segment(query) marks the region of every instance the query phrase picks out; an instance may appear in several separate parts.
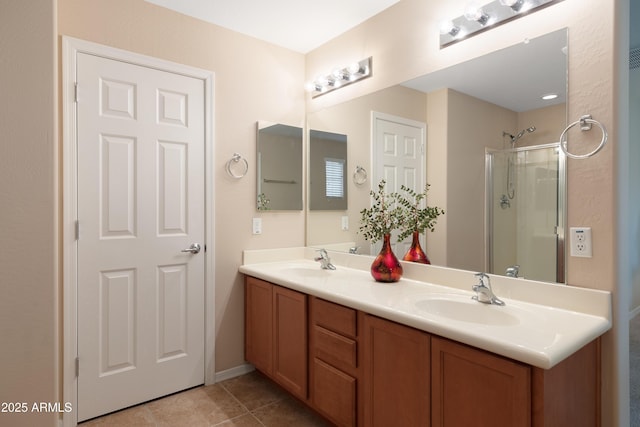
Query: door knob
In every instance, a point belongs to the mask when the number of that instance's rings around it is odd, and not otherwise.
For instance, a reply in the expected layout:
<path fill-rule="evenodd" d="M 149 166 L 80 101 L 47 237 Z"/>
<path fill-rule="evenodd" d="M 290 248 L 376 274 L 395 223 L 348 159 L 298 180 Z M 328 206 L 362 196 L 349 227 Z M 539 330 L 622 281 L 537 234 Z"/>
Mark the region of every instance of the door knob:
<path fill-rule="evenodd" d="M 181 252 L 186 252 L 194 254 L 200 253 L 201 247 L 198 243 L 192 243 L 190 247 L 185 249 L 181 250 Z"/>

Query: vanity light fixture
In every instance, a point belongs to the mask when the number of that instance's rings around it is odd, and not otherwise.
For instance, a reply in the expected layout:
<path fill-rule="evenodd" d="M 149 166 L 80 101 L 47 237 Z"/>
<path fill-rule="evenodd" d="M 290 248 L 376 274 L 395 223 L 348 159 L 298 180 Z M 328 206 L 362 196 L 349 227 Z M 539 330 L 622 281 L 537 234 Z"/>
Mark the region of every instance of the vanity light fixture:
<path fill-rule="evenodd" d="M 475 3 L 469 5 L 465 10 L 463 15 L 452 20 L 446 21 L 440 26 L 440 47 L 443 48 L 490 29 L 539 10 L 545 7 L 550 6 L 564 0 L 494 0 L 489 3 L 481 7 Z"/>
<path fill-rule="evenodd" d="M 341 68 L 335 68 L 331 73 L 317 77 L 314 81 L 305 84 L 305 89 L 312 94 L 312 98 L 325 94 L 337 89 L 359 81 L 372 75 L 372 57 L 370 57 Z"/>

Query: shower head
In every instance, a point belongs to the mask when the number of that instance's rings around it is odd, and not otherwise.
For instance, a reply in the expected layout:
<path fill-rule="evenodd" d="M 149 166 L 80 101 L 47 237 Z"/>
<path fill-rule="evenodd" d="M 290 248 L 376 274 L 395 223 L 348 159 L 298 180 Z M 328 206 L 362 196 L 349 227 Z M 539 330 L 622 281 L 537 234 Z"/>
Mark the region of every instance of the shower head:
<path fill-rule="evenodd" d="M 530 128 L 524 129 L 517 134 L 514 138 L 514 143 L 523 136 L 524 136 L 525 133 L 531 133 L 535 131 L 536 130 L 535 126 L 531 126 Z"/>
<path fill-rule="evenodd" d="M 530 127 L 522 130 L 516 135 L 515 136 L 511 134 L 504 131 L 503 132 L 503 137 L 505 136 L 509 136 L 511 140 L 512 147 L 514 146 L 517 141 L 525 135 L 525 133 L 531 133 L 535 131 L 537 127 L 533 126 L 532 126 Z"/>

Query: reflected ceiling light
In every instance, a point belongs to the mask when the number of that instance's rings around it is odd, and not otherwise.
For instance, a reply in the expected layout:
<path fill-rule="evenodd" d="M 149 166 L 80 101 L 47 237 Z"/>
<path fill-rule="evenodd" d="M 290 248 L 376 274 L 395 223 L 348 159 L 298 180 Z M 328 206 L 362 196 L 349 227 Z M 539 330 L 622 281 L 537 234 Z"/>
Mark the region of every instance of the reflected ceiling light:
<path fill-rule="evenodd" d="M 552 100 L 558 98 L 558 94 L 554 93 L 548 93 L 550 94 L 546 94 L 541 97 L 542 100 Z"/>
<path fill-rule="evenodd" d="M 465 9 L 464 14 L 452 20 L 445 21 L 440 27 L 440 47 L 443 48 L 490 29 L 539 10 L 545 7 L 550 6 L 564 0 L 494 0 L 489 3 L 480 6 L 476 3 L 471 4 Z"/>
<path fill-rule="evenodd" d="M 347 66 L 334 68 L 332 72 L 328 74 L 319 76 L 311 82 L 305 83 L 305 90 L 312 93 L 312 97 L 316 97 L 342 87 L 371 76 L 372 74 L 372 58 L 370 57 L 357 62 L 354 62 Z"/>

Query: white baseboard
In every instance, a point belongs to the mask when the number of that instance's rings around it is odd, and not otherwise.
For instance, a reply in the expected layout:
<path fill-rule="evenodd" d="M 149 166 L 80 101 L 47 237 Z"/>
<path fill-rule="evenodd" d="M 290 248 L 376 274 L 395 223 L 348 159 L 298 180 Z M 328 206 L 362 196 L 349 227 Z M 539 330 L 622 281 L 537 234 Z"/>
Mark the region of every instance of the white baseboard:
<path fill-rule="evenodd" d="M 215 377 L 214 381 L 217 383 L 222 381 L 246 374 L 255 370 L 254 366 L 250 364 L 245 364 L 236 367 L 215 373 Z"/>

